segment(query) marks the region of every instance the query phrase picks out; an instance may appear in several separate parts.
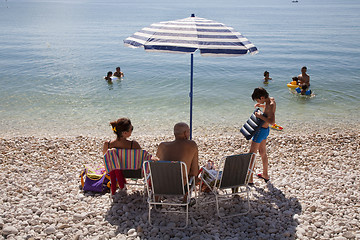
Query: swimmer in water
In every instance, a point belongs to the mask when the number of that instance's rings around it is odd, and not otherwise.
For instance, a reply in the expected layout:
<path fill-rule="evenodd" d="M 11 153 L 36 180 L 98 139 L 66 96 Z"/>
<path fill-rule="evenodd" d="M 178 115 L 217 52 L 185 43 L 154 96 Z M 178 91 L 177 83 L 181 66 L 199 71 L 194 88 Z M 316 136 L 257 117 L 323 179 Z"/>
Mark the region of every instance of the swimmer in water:
<path fill-rule="evenodd" d="M 103 78 L 108 81 L 112 81 L 112 78 L 111 78 L 113 74 L 112 73 L 111 71 L 108 72 L 106 77 Z"/>
<path fill-rule="evenodd" d="M 264 83 L 266 84 L 270 82 L 268 81 L 273 79 L 269 77 L 269 73 L 270 72 L 266 71 L 264 73 Z"/>
<path fill-rule="evenodd" d="M 113 76 L 120 78 L 125 76 L 124 75 L 123 72 L 120 71 L 120 67 L 117 67 L 116 70 L 116 72 L 114 72 Z"/>

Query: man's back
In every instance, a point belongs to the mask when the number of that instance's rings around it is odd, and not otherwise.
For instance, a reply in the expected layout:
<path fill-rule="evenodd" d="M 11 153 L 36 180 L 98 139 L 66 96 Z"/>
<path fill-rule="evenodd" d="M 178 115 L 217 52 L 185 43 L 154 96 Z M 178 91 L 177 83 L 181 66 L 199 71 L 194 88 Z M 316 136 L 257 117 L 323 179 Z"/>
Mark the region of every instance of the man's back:
<path fill-rule="evenodd" d="M 199 168 L 198 161 L 198 149 L 197 145 L 194 141 L 185 139 L 181 139 L 168 142 L 164 142 L 159 145 L 158 150 L 156 155 L 160 160 L 171 161 L 181 161 L 185 163 L 187 167 L 188 172 L 188 176 L 197 176 Z"/>

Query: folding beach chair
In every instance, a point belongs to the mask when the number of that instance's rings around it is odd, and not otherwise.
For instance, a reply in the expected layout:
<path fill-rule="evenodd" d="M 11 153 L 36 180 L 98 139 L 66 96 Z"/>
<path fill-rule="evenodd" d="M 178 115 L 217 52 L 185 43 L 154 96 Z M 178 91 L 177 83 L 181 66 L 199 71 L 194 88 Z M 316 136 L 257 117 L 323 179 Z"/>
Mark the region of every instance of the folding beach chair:
<path fill-rule="evenodd" d="M 185 162 L 175 161 L 172 162 L 168 161 L 145 161 L 143 166 L 147 187 L 148 193 L 149 215 L 148 219 L 151 226 L 153 225 L 151 215 L 154 210 L 160 214 L 173 213 L 178 213 L 178 215 L 186 215 L 185 227 L 173 227 L 176 228 L 186 228 L 188 224 L 189 206 L 191 200 L 191 196 L 194 190 L 196 196 L 195 177 L 192 177 L 189 182 L 187 175 L 187 168 Z M 161 208 L 161 211 L 156 210 Z"/>
<path fill-rule="evenodd" d="M 236 216 L 245 214 L 249 212 L 250 208 L 249 193 L 250 189 L 248 185 L 249 178 L 255 163 L 255 153 L 247 153 L 249 154 L 244 154 L 228 156 L 224 157 L 220 162 L 220 170 L 222 166 L 222 171 L 212 171 L 207 170 L 205 167 L 202 168 L 200 177 L 201 179 L 201 185 L 206 184 L 211 191 L 215 196 L 216 205 L 217 213 L 220 218 Z M 236 199 L 240 199 L 234 196 L 239 194 L 246 193 L 247 208 L 243 211 L 236 212 L 234 211 L 242 208 L 233 203 Z M 220 203 L 225 202 L 225 200 L 233 204 L 228 206 L 229 212 L 235 212 L 236 213 L 231 214 L 226 214 L 225 211 L 225 203 L 222 207 L 224 210 L 220 215 Z"/>
<path fill-rule="evenodd" d="M 112 191 L 113 196 L 115 193 L 113 188 L 113 184 L 118 185 L 123 188 L 126 181 L 126 185 L 135 185 L 140 186 L 144 188 L 144 192 L 146 192 L 146 187 L 143 174 L 142 168 L 144 160 L 150 160 L 151 156 L 146 150 L 140 149 L 109 149 L 104 156 L 104 163 L 106 171 L 112 175 L 116 172 L 116 178 L 112 177 L 111 179 Z"/>

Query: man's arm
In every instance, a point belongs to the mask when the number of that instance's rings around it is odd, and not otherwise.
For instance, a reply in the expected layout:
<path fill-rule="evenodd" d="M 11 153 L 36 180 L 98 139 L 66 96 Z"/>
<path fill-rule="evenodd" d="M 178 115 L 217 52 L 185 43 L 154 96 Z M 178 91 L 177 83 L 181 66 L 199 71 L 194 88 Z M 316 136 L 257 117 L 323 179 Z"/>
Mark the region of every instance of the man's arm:
<path fill-rule="evenodd" d="M 189 173 L 189 176 L 195 176 L 195 178 L 198 174 L 199 170 L 198 153 L 198 148 L 195 142 L 194 143 L 194 147 L 193 145 L 194 151 L 194 155 L 192 159 L 191 165 Z"/>
<path fill-rule="evenodd" d="M 158 158 L 158 159 L 162 160 L 163 150 L 163 148 L 164 144 L 162 143 L 160 143 L 158 147 L 156 155 Z"/>

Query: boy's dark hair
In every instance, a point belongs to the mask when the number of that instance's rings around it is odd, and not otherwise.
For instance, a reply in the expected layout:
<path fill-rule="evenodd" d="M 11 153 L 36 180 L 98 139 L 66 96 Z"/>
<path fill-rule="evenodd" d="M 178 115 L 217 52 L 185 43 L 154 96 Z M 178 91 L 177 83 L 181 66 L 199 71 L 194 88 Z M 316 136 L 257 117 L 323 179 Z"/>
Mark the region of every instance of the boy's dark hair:
<path fill-rule="evenodd" d="M 269 96 L 268 92 L 263 88 L 261 87 L 257 87 L 259 88 L 255 88 L 253 93 L 252 96 L 253 101 L 255 101 L 255 99 L 260 99 L 262 97 L 268 98 Z"/>
<path fill-rule="evenodd" d="M 298 76 L 297 78 L 296 76 L 291 79 L 294 81 L 298 81 Z"/>
<path fill-rule="evenodd" d="M 264 77 L 270 72 L 266 71 L 264 73 Z"/>

